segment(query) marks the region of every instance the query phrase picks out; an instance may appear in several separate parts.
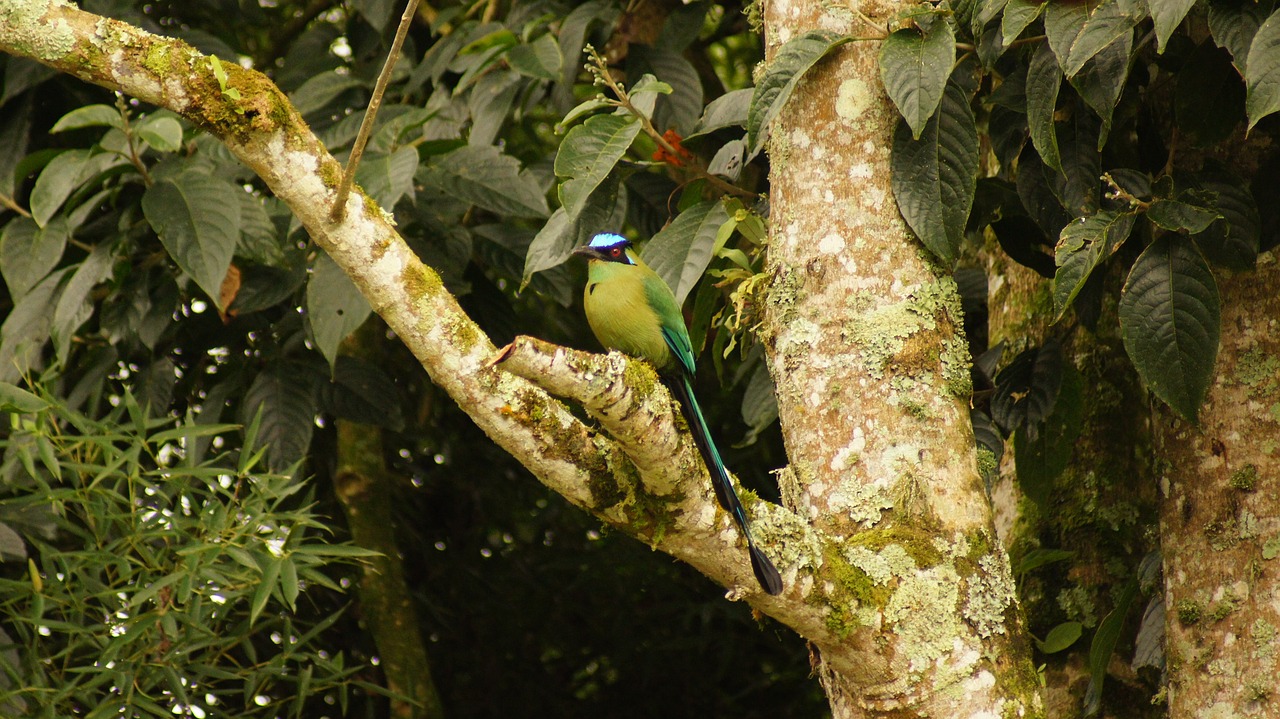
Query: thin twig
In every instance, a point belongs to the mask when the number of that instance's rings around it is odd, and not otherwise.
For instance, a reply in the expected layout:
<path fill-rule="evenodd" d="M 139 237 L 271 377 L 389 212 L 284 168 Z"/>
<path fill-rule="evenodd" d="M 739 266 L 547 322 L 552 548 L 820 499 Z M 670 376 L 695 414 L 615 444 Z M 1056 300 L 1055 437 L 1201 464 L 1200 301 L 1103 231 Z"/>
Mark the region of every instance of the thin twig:
<path fill-rule="evenodd" d="M 6 194 L 0 193 L 0 204 L 26 218 L 31 218 L 31 213 L 19 205 L 18 205 L 14 199 Z"/>
<path fill-rule="evenodd" d="M 642 129 L 659 145 L 668 156 L 676 158 L 690 157 L 688 153 L 676 147 L 663 136 L 652 123 L 651 119 L 632 104 L 629 95 L 625 89 L 613 79 L 603 59 L 594 49 L 588 46 L 592 61 L 599 69 L 598 75 L 618 99 L 609 103 L 622 107 L 640 120 Z M 683 166 L 702 179 L 723 192 L 743 197 L 756 198 L 758 195 L 726 181 L 691 161 Z"/>
<path fill-rule="evenodd" d="M 374 122 L 393 69 L 398 59 L 400 51 L 415 13 L 419 0 L 409 0 L 403 13 L 387 58 L 375 85 L 374 91 L 349 156 L 346 169 L 337 193 L 334 205 L 331 211 L 331 219 L 336 222 L 341 220 L 345 213 L 346 201 L 363 151 L 371 133 Z"/>
<path fill-rule="evenodd" d="M 138 154 L 131 125 L 130 126 L 128 107 L 122 94 L 117 93 L 116 100 L 116 105 L 122 120 L 122 131 L 126 137 L 129 153 L 128 160 L 132 163 L 142 176 L 145 187 L 153 186 L 153 181 L 145 165 Z"/>

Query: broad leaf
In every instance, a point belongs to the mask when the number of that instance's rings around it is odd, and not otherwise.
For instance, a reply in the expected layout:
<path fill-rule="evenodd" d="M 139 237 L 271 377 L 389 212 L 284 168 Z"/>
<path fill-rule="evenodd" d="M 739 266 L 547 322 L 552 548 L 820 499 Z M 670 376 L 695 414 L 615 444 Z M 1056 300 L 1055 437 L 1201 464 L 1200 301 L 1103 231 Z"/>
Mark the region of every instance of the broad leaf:
<path fill-rule="evenodd" d="M 634 140 L 640 129 L 640 123 L 635 117 L 618 115 L 599 115 L 570 130 L 561 144 L 554 165 L 556 175 L 566 179 L 559 188 L 561 205 L 569 217 L 575 217 L 581 212 L 588 199 L 610 173 Z"/>
<path fill-rule="evenodd" d="M 891 164 L 891 179 L 894 195 L 907 222 L 926 247 L 946 265 L 955 262 L 974 197 L 978 170 L 978 147 L 974 117 L 964 92 L 956 84 L 949 84 L 938 112 L 927 124 L 919 140 L 913 140 L 905 123 L 900 123 L 895 132 Z"/>
<path fill-rule="evenodd" d="M 1221 216 L 1218 212 L 1211 208 L 1179 200 L 1155 199 L 1147 211 L 1147 218 L 1164 229 L 1191 234 L 1196 234 L 1204 231 Z"/>
<path fill-rule="evenodd" d="M 1101 128 L 1097 143 L 1097 150 L 1101 152 L 1107 141 L 1114 112 L 1123 92 L 1128 76 L 1133 40 L 1133 32 L 1127 32 L 1122 34 L 1087 62 L 1070 81 L 1081 97 L 1101 119 Z"/>
<path fill-rule="evenodd" d="M 1081 217 L 1097 211 L 1101 195 L 1101 157 L 1097 149 L 1100 128 L 1098 119 L 1088 112 L 1078 111 L 1066 122 L 1057 124 L 1058 146 L 1062 165 L 1060 173 L 1047 173 L 1045 178 L 1062 207 L 1074 217 Z"/>
<path fill-rule="evenodd" d="M 105 242 L 95 246 L 88 256 L 75 270 L 66 284 L 54 309 L 51 336 L 59 363 L 65 366 L 74 332 L 92 316 L 94 304 L 90 294 L 95 286 L 112 275 L 112 252 L 111 243 Z"/>
<path fill-rule="evenodd" d="M 1047 0 L 1008 0 L 1001 19 L 1001 33 L 1003 46 L 1007 47 L 1018 38 L 1025 29 L 1038 18 L 1048 4 Z"/>
<path fill-rule="evenodd" d="M 404 393 L 386 372 L 376 364 L 347 355 L 339 356 L 334 366 L 332 382 L 326 386 L 330 408 L 336 417 L 366 424 L 381 426 L 394 431 L 403 431 L 405 423 L 403 413 Z"/>
<path fill-rule="evenodd" d="M 571 215 L 562 207 L 554 212 L 529 245 L 526 256 L 521 289 L 528 285 L 533 274 L 559 265 L 568 259 L 574 249 L 587 243 L 592 236 L 603 228 L 617 227 L 619 223 L 613 221 L 613 217 L 618 214 L 620 196 L 618 192 L 620 181 L 616 173 L 606 179 L 591 195 L 577 215 Z"/>
<path fill-rule="evenodd" d="M 1191 8 L 1195 4 L 1195 0 L 1155 0 L 1147 3 L 1153 20 L 1156 34 L 1158 53 L 1164 53 L 1170 37 L 1180 24 Z"/>
<path fill-rule="evenodd" d="M 1258 29 L 1267 18 L 1269 11 L 1263 4 L 1252 2 L 1216 2 L 1209 5 L 1208 24 L 1215 43 L 1226 50 L 1231 54 L 1233 63 L 1242 75 L 1246 72 L 1248 55 L 1255 35 Z"/>
<path fill-rule="evenodd" d="M 70 195 L 85 182 L 112 167 L 126 162 L 123 158 L 113 153 L 95 153 L 89 150 L 71 150 L 60 154 L 47 164 L 41 172 L 31 192 L 30 201 L 31 216 L 40 227 L 45 226 Z"/>
<path fill-rule="evenodd" d="M 1222 216 L 1193 238 L 1211 262 L 1238 271 L 1250 270 L 1255 266 L 1260 247 L 1261 221 L 1257 204 L 1246 183 L 1236 175 L 1224 169 L 1212 167 L 1188 177 L 1179 179 L 1179 183 L 1187 188 L 1210 194 L 1214 198 L 1211 208 Z"/>
<path fill-rule="evenodd" d="M 1280 13 L 1273 13 L 1259 28 L 1251 43 L 1245 73 L 1247 89 L 1246 110 L 1249 121 L 1248 126 L 1250 130 L 1264 117 L 1280 110 Z"/>
<path fill-rule="evenodd" d="M 1043 508 L 1050 508 L 1053 484 L 1069 464 L 1074 450 L 1074 444 L 1082 429 L 1084 413 L 1083 378 L 1070 362 L 1064 362 L 1061 385 L 1051 412 L 1035 432 L 1019 430 L 1014 434 L 1015 464 L 1018 485 L 1024 494 Z"/>
<path fill-rule="evenodd" d="M 762 147 L 769 126 L 781 111 L 802 76 L 820 59 L 834 48 L 850 40 L 848 36 L 841 36 L 831 32 L 814 30 L 805 33 L 786 42 L 779 50 L 756 85 L 747 119 L 747 137 L 749 154 L 755 155 Z"/>
<path fill-rule="evenodd" d="M 142 206 L 144 214 L 172 258 L 215 303 L 220 303 L 220 289 L 231 261 L 239 234 L 241 189 L 223 180 L 196 172 L 187 172 L 153 184 L 143 196 Z"/>
<path fill-rule="evenodd" d="M 18 300 L 55 268 L 61 259 L 71 235 L 65 218 L 55 218 L 42 229 L 31 218 L 17 217 L 7 223 L 0 235 L 0 269 L 13 300 Z"/>
<path fill-rule="evenodd" d="M 136 131 L 139 137 L 151 147 L 162 152 L 175 152 L 182 147 L 183 133 L 182 126 L 172 115 L 156 113 L 140 123 Z"/>
<path fill-rule="evenodd" d="M 996 376 L 996 386 L 991 405 L 992 417 L 1006 432 L 1025 432 L 1028 438 L 1035 439 L 1043 422 L 1054 411 L 1063 377 L 1061 344 L 1051 337 L 1042 346 L 1029 348 L 1018 355 Z"/>
<path fill-rule="evenodd" d="M 887 93 L 911 129 L 913 138 L 918 140 L 942 99 L 955 59 L 955 38 L 949 23 L 936 16 L 922 31 L 915 28 L 907 28 L 893 32 L 882 44 L 880 55 L 880 67 L 881 79 Z"/>
<path fill-rule="evenodd" d="M 1018 158 L 1018 174 L 1016 180 L 1017 191 L 1028 216 L 1040 227 L 1046 237 L 1058 238 L 1062 230 L 1072 218 L 1063 208 L 1055 196 L 1046 176 L 1057 174 L 1043 164 L 1033 145 L 1026 144 Z"/>
<path fill-rule="evenodd" d="M 708 200 L 697 204 L 678 215 L 674 221 L 652 238 L 645 246 L 642 255 L 645 261 L 674 291 L 678 304 L 682 305 L 688 294 L 702 277 L 713 256 L 714 247 L 719 230 L 730 218 L 722 203 L 716 200 Z"/>
<path fill-rule="evenodd" d="M 700 119 L 689 137 L 705 134 L 727 127 L 741 127 L 745 128 L 754 90 L 748 88 L 731 91 L 711 101 L 706 107 Z"/>
<path fill-rule="evenodd" d="M 1220 301 L 1216 283 L 1204 259 L 1190 239 L 1179 234 L 1169 233 L 1156 240 L 1142 254 L 1131 269 L 1120 299 L 1119 315 L 1125 348 L 1139 374 L 1153 393 L 1190 421 L 1194 421 L 1199 407 L 1208 391 L 1219 344 L 1220 324 Z"/>
<path fill-rule="evenodd" d="M 417 151 L 411 147 L 404 147 L 391 154 L 366 154 L 356 172 L 356 181 L 384 210 L 391 212 L 402 197 L 407 195 L 412 199 L 414 195 L 414 176 L 418 168 L 419 159 Z"/>
<path fill-rule="evenodd" d="M 1144 3 L 1139 0 L 1101 0 L 1101 2 L 1050 2 L 1046 8 L 1044 21 L 1046 34 L 1064 74 L 1069 77 L 1079 72 L 1086 62 L 1122 35 L 1131 32 L 1133 28 L 1145 15 Z"/>
<path fill-rule="evenodd" d="M 1073 221 L 1064 228 L 1055 251 L 1057 268 L 1053 292 L 1055 321 L 1061 318 L 1083 287 L 1094 270 L 1112 256 L 1129 235 L 1134 225 L 1135 217 L 1134 213 L 1105 210 L 1088 217 Z"/>
<path fill-rule="evenodd" d="M 267 466 L 272 471 L 283 471 L 304 457 L 309 446 L 318 409 L 315 387 L 315 375 L 307 366 L 294 362 L 276 362 L 268 366 L 257 375 L 245 394 L 241 406 L 241 425 L 252 426 L 255 417 L 261 412 L 255 446 L 267 446 Z"/>
<path fill-rule="evenodd" d="M 433 159 L 423 172 L 451 196 L 501 215 L 520 217 L 547 217 L 550 211 L 543 191 L 534 177 L 521 169 L 518 161 L 493 146 L 474 146 L 468 145 Z"/>
<path fill-rule="evenodd" d="M 1051 629 L 1043 642 L 1038 642 L 1038 647 L 1042 653 L 1051 654 L 1066 650 L 1076 642 L 1082 634 L 1083 626 L 1079 621 L 1070 621 L 1059 624 Z"/>
<path fill-rule="evenodd" d="M 556 80 L 560 77 L 562 58 L 561 50 L 553 35 L 544 33 L 531 43 L 517 45 L 508 51 L 506 58 L 511 68 L 528 77 L 544 80 Z"/>
<path fill-rule="evenodd" d="M 339 344 L 348 336 L 362 325 L 372 311 L 367 301 L 352 281 L 324 251 L 315 256 L 307 286 L 307 316 L 317 348 L 333 368 L 337 359 Z"/>
<path fill-rule="evenodd" d="M 43 349 L 48 341 L 52 317 L 50 308 L 55 306 L 64 281 L 73 268 L 68 267 L 54 272 L 42 280 L 17 302 L 8 313 L 0 327 L 0 381 L 16 382 L 33 370 L 43 366 Z"/>
<path fill-rule="evenodd" d="M 633 77 L 651 74 L 669 89 L 653 98 L 657 103 L 651 115 L 655 127 L 663 129 L 673 128 L 682 135 L 691 132 L 703 110 L 703 89 L 697 71 L 681 52 L 667 47 L 648 47 L 641 45 L 633 45 L 628 56 L 628 76 Z"/>
<path fill-rule="evenodd" d="M 1052 169 L 1061 171 L 1061 161 L 1057 141 L 1054 117 L 1062 76 L 1053 52 L 1047 43 L 1041 43 L 1031 60 L 1026 75 L 1026 103 L 1027 121 L 1031 139 L 1044 164 Z"/>
<path fill-rule="evenodd" d="M 113 127 L 119 129 L 123 129 L 123 121 L 119 110 L 111 106 L 103 104 L 96 104 L 81 107 L 69 112 L 58 120 L 48 132 L 56 133 L 97 126 Z"/>

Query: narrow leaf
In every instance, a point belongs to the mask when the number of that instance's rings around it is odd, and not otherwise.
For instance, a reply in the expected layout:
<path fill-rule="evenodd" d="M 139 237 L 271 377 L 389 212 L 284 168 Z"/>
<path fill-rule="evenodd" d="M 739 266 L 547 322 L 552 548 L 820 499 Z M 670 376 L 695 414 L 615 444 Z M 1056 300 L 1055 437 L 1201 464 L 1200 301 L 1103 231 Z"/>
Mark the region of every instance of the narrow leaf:
<path fill-rule="evenodd" d="M 34 413 L 44 409 L 49 406 L 48 402 L 34 394 L 7 382 L 0 382 L 0 412 Z"/>
<path fill-rule="evenodd" d="M 1218 350 L 1220 329 L 1220 301 L 1216 283 L 1204 259 L 1189 238 L 1171 232 L 1156 240 L 1142 253 L 1131 270 L 1120 299 L 1119 314 L 1125 348 L 1139 374 L 1153 393 L 1190 421 L 1195 421 L 1198 409 L 1208 391 Z"/>
<path fill-rule="evenodd" d="M 1046 0 L 1009 0 L 1004 9 L 1001 20 L 1001 30 L 1002 44 L 1007 47 L 1018 38 L 1027 27 L 1039 17 L 1048 3 Z"/>
<path fill-rule="evenodd" d="M 747 121 L 749 155 L 754 155 L 761 149 L 769 126 L 781 111 L 802 76 L 820 59 L 833 49 L 852 38 L 827 31 L 816 30 L 807 32 L 786 42 L 766 69 L 755 88 Z"/>

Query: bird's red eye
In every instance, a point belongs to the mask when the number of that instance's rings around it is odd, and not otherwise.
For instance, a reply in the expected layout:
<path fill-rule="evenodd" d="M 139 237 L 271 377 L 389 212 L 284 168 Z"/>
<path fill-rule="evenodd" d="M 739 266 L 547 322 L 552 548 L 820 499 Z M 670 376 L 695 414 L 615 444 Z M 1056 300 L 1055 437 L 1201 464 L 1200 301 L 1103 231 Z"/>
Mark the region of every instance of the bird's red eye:
<path fill-rule="evenodd" d="M 611 257 L 617 258 L 622 256 L 622 252 L 621 248 L 615 248 L 610 249 L 609 253 Z"/>

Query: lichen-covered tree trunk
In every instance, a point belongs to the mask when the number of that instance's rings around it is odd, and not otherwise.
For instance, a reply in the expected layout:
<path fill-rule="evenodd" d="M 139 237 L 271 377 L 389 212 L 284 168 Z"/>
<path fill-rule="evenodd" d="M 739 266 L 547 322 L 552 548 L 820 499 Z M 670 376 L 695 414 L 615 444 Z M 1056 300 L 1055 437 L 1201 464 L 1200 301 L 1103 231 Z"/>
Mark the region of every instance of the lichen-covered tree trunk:
<path fill-rule="evenodd" d="M 817 561 L 837 565 L 839 581 L 802 587 L 809 600 L 829 607 L 829 624 L 846 645 L 837 653 L 820 641 L 821 673 L 835 716 L 1026 716 L 1039 714 L 1038 684 L 1016 603 L 1007 558 L 993 534 L 991 508 L 977 469 L 969 415 L 969 364 L 955 285 L 945 270 L 933 264 L 901 220 L 889 185 L 889 151 L 897 116 L 879 84 L 878 42 L 855 42 L 840 48 L 806 75 L 774 126 L 770 147 L 772 192 L 766 344 L 791 465 L 783 477 L 783 500 L 833 541 Z M 764 11 L 767 58 L 789 39 L 814 28 L 849 34 L 878 34 L 879 28 L 856 18 L 848 7 L 803 0 L 767 2 Z M 882 21 L 902 5 L 863 4 L 860 11 Z"/>
<path fill-rule="evenodd" d="M 1157 430 L 1165 470 L 1161 482 L 1161 536 L 1165 568 L 1170 716 L 1174 719 L 1215 716 L 1230 717 L 1276 716 L 1280 607 L 1280 421 L 1280 298 L 1275 291 L 1280 279 L 1280 263 L 1274 250 L 1258 257 L 1257 271 L 1218 278 L 1222 299 L 1222 337 L 1213 384 L 1195 427 L 1162 410 Z"/>

